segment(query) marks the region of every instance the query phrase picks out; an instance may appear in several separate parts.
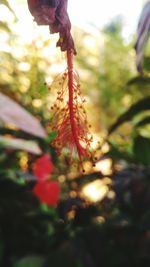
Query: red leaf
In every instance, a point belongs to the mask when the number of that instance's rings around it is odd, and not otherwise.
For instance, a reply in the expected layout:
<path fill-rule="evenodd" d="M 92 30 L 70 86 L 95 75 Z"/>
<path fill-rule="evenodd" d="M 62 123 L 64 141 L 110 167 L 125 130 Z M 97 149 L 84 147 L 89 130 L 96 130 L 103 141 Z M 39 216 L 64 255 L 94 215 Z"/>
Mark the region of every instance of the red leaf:
<path fill-rule="evenodd" d="M 143 72 L 143 58 L 145 45 L 147 41 L 148 37 L 148 34 L 150 30 L 150 1 L 148 1 L 143 8 L 141 13 L 138 25 L 137 34 L 137 39 L 135 44 L 136 56 L 136 64 L 138 72 L 141 73 Z"/>
<path fill-rule="evenodd" d="M 33 193 L 37 196 L 42 203 L 45 203 L 49 205 L 50 206 L 56 206 L 58 204 L 60 193 L 60 187 L 57 181 L 42 181 L 44 182 L 39 182 L 35 185 L 33 189 Z"/>
<path fill-rule="evenodd" d="M 7 96 L 6 96 L 1 93 L 0 94 L 0 105 L 1 109 L 0 114 L 0 120 L 7 124 L 11 124 L 24 131 L 33 135 L 44 138 L 46 137 L 46 133 L 44 129 L 38 120 L 33 116 L 17 103 L 11 99 Z"/>

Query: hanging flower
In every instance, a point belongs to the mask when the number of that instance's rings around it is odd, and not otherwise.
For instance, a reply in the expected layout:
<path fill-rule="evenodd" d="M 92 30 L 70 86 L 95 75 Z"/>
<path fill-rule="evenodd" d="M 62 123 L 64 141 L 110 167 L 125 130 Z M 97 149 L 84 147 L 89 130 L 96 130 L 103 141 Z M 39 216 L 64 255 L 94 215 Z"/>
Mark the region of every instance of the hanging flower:
<path fill-rule="evenodd" d="M 56 100 L 54 104 L 51 108 L 53 115 L 52 119 L 50 123 L 52 130 L 57 132 L 57 135 L 52 144 L 57 150 L 58 154 L 60 154 L 63 148 L 66 147 L 70 150 L 70 160 L 74 151 L 76 151 L 78 154 L 81 166 L 82 167 L 83 158 L 91 158 L 90 148 L 90 144 L 92 140 L 92 137 L 90 133 L 90 125 L 88 124 L 86 112 L 84 106 L 85 99 L 82 97 L 80 89 L 79 76 L 77 72 L 73 68 L 73 55 L 71 51 L 67 51 L 67 64 L 68 68 L 62 75 L 58 76 L 51 86 L 54 86 L 58 88 Z"/>
<path fill-rule="evenodd" d="M 142 65 L 143 63 L 143 59 L 144 49 L 146 42 L 148 38 L 148 34 L 150 29 L 150 1 L 148 1 L 144 7 L 141 13 L 141 14 L 138 25 L 137 35 L 137 39 L 135 44 L 136 54 L 136 63 L 137 69 L 141 74 L 143 71 Z"/>
<path fill-rule="evenodd" d="M 70 157 L 72 160 L 72 154 L 74 150 L 77 152 L 82 170 L 83 168 L 83 158 L 91 158 L 90 145 L 92 138 L 89 132 L 90 125 L 88 125 L 86 113 L 84 109 L 83 104 L 85 101 L 81 95 L 79 80 L 79 76 L 73 67 L 73 57 L 76 53 L 73 40 L 70 32 L 71 28 L 71 24 L 68 16 L 67 9 L 68 0 L 28 0 L 28 4 L 30 12 L 34 17 L 36 22 L 40 25 L 49 25 L 51 33 L 59 33 L 60 37 L 56 45 L 60 47 L 62 51 L 66 51 L 67 57 L 67 69 L 62 76 L 60 76 L 55 84 L 59 87 L 58 92 L 58 96 L 55 103 L 52 107 L 53 113 L 53 118 L 51 124 L 52 130 L 57 131 L 57 136 L 52 144 L 57 150 L 59 155 L 65 146 L 70 150 Z"/>
<path fill-rule="evenodd" d="M 38 182 L 37 182 L 33 189 L 33 192 L 35 196 L 39 198 L 40 202 L 47 204 L 50 206 L 56 206 L 58 203 L 60 195 L 60 187 L 58 182 L 56 181 L 48 180 L 44 180 L 46 181 Z"/>
<path fill-rule="evenodd" d="M 57 44 L 61 49 L 63 51 L 70 49 L 72 49 L 76 55 L 76 51 L 75 49 L 73 40 L 70 32 L 71 28 L 71 25 L 67 11 L 68 0 L 28 0 L 28 6 L 30 11 L 38 25 L 49 25 L 50 31 L 52 33 L 59 33 L 60 38 L 59 39 L 57 43 Z"/>
<path fill-rule="evenodd" d="M 49 175 L 53 172 L 54 167 L 52 161 L 50 160 L 50 156 L 48 154 L 44 154 L 44 155 L 38 158 L 34 163 L 32 169 L 34 176 L 36 176 L 38 181 L 45 180 L 47 179 Z"/>

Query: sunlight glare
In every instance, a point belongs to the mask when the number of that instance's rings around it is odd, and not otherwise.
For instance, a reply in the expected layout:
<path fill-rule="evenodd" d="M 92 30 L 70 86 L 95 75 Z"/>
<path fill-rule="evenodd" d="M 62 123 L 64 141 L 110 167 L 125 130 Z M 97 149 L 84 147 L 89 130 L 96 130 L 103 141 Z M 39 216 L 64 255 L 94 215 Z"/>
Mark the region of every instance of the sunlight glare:
<path fill-rule="evenodd" d="M 142 6 L 145 2 L 142 0 L 133 0 L 129 1 L 129 0 L 124 1 L 116 0 L 111 1 L 109 0 L 101 1 L 97 0 L 93 0 L 92 2 L 88 0 L 77 0 L 75 1 L 69 1 L 69 12 L 71 19 L 72 24 L 85 29 L 89 31 L 93 28 L 92 26 L 94 25 L 100 28 L 102 27 L 115 17 L 119 16 L 123 17 L 123 21 L 125 25 L 124 30 L 124 36 L 128 36 L 133 33 L 136 29 L 137 25 L 137 21 L 139 17 L 141 10 Z"/>
<path fill-rule="evenodd" d="M 68 12 L 70 16 L 71 22 L 73 26 L 76 26 L 85 30 L 90 31 L 90 29 L 94 29 L 93 25 L 99 28 L 101 28 L 106 24 L 113 18 L 117 16 L 123 16 L 125 25 L 124 30 L 126 33 L 126 35 L 129 35 L 135 31 L 137 25 L 137 21 L 143 4 L 143 0 L 136 0 L 136 9 L 135 6 L 135 0 L 131 1 L 127 1 L 113 0 L 114 1 L 106 0 L 105 1 L 93 0 L 92 2 L 88 0 L 73 0 L 68 2 Z M 33 23 L 33 18 L 28 10 L 27 1 L 17 0 L 18 1 L 10 0 L 9 1 L 10 4 L 15 11 L 18 18 L 18 22 L 13 26 L 15 31 L 20 35 L 20 37 L 24 43 L 29 43 L 33 39 L 40 33 L 43 40 L 47 40 L 47 39 L 51 38 L 53 41 L 53 35 L 50 36 L 49 32 L 49 28 L 44 26 L 38 27 L 34 21 Z M 7 8 L 2 5 L 1 6 L 0 14 L 1 20 L 8 20 L 6 21 L 12 20 L 12 15 Z"/>
<path fill-rule="evenodd" d="M 98 162 L 97 162 L 95 167 L 94 168 L 95 171 L 99 171 L 104 175 L 111 175 L 112 173 L 112 161 L 109 157 L 109 159 L 105 159 Z"/>
<path fill-rule="evenodd" d="M 95 181 L 88 184 L 83 187 L 82 192 L 83 196 L 87 198 L 88 200 L 92 202 L 96 202 L 100 201 L 105 197 L 109 190 L 107 185 L 100 180 L 95 180 Z"/>

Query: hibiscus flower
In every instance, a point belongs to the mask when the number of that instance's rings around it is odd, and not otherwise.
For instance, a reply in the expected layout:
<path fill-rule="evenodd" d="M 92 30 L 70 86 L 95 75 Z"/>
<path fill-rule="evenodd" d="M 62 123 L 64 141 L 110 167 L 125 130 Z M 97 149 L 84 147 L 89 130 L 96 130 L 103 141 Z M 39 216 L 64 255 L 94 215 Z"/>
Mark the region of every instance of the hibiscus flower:
<path fill-rule="evenodd" d="M 28 0 L 28 6 L 30 11 L 38 25 L 49 25 L 50 31 L 52 33 L 59 33 L 60 38 L 59 39 L 57 43 L 57 44 L 61 49 L 63 51 L 72 50 L 76 55 L 76 51 L 74 45 L 73 39 L 70 32 L 71 28 L 71 25 L 69 17 L 67 11 L 68 0 Z"/>

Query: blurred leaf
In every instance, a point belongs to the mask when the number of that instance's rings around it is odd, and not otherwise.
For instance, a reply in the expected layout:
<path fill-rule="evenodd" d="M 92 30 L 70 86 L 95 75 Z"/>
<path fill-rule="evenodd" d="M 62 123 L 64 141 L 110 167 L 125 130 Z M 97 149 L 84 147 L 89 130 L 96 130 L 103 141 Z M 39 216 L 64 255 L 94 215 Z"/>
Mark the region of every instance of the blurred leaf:
<path fill-rule="evenodd" d="M 0 94 L 0 104 L 1 108 L 0 115 L 0 119 L 5 123 L 12 124 L 18 128 L 26 132 L 36 136 L 44 138 L 45 136 L 46 138 L 46 133 L 44 129 L 38 120 L 34 117 L 22 107 L 17 103 L 11 99 L 7 96 L 6 96 L 1 93 Z"/>
<path fill-rule="evenodd" d="M 44 262 L 44 258 L 37 256 L 29 256 L 27 257 L 26 257 L 18 261 L 14 266 L 15 267 L 42 267 Z"/>
<path fill-rule="evenodd" d="M 4 22 L 0 21 L 0 29 L 6 31 L 10 33 L 11 31 L 6 22 Z"/>
<path fill-rule="evenodd" d="M 75 244 L 72 240 L 66 240 L 56 249 L 58 250 L 53 250 L 49 252 L 48 258 L 46 262 L 45 267 L 47 266 L 58 267 L 81 267 L 81 259 L 80 259 L 82 256 L 85 257 L 87 256 L 85 250 L 82 250 L 82 248 L 79 243 Z M 89 266 L 93 267 L 93 265 L 87 264 L 83 266 L 89 267 Z M 78 249 L 81 254 L 80 256 L 78 252 L 78 251 Z"/>
<path fill-rule="evenodd" d="M 131 162 L 132 160 L 132 156 L 130 150 L 129 152 L 129 148 L 124 146 L 124 147 L 119 146 L 116 144 L 114 144 L 110 143 L 111 147 L 110 145 L 110 149 L 108 153 L 105 154 L 107 155 L 113 159 L 113 161 L 117 161 L 116 162 L 119 160 L 123 159 L 127 161 L 127 162 Z"/>
<path fill-rule="evenodd" d="M 150 70 L 150 57 L 144 57 L 144 69 L 149 72 Z M 150 79 L 150 78 L 149 77 L 149 79 Z"/>
<path fill-rule="evenodd" d="M 114 35 L 120 36 L 122 31 L 123 25 L 123 20 L 122 16 L 118 16 L 116 17 L 111 20 L 105 25 L 103 30 L 104 32 L 104 33 L 108 34 L 112 34 L 114 38 Z"/>
<path fill-rule="evenodd" d="M 1 265 L 1 261 L 2 257 L 4 248 L 2 241 L 0 243 L 0 263 Z"/>
<path fill-rule="evenodd" d="M 143 137 L 139 135 L 135 137 L 134 141 L 133 150 L 134 156 L 138 163 L 140 163 L 146 165 L 150 165 L 150 139 L 148 138 Z"/>
<path fill-rule="evenodd" d="M 142 87 L 146 85 L 149 85 L 150 81 L 150 77 L 146 76 L 137 76 L 131 79 L 127 82 L 127 85 L 131 86 L 132 85 L 140 85 Z"/>
<path fill-rule="evenodd" d="M 54 140 L 57 135 L 57 132 L 56 131 L 52 131 L 54 132 L 49 133 L 47 138 L 46 139 L 47 142 L 50 143 Z"/>
<path fill-rule="evenodd" d="M 136 127 L 140 127 L 146 125 L 146 124 L 150 124 L 150 116 L 148 116 L 138 122 L 136 125 Z"/>
<path fill-rule="evenodd" d="M 136 115 L 140 112 L 147 110 L 149 110 L 150 108 L 150 97 L 147 97 L 134 104 L 124 113 L 120 116 L 117 120 L 109 129 L 108 133 L 109 135 L 117 128 L 122 124 L 125 122 L 129 121 Z"/>
<path fill-rule="evenodd" d="M 30 153 L 38 155 L 42 153 L 41 149 L 40 148 L 36 142 L 34 141 L 27 141 L 23 139 L 19 139 L 13 138 L 14 139 L 3 137 L 4 136 L 0 136 L 0 146 L 8 148 L 18 149 L 20 150 L 24 150 Z"/>
<path fill-rule="evenodd" d="M 11 7 L 8 1 L 9 0 L 1 0 L 0 4 L 2 4 L 6 6 L 13 14 L 15 17 L 16 18 L 15 12 L 14 11 Z"/>

